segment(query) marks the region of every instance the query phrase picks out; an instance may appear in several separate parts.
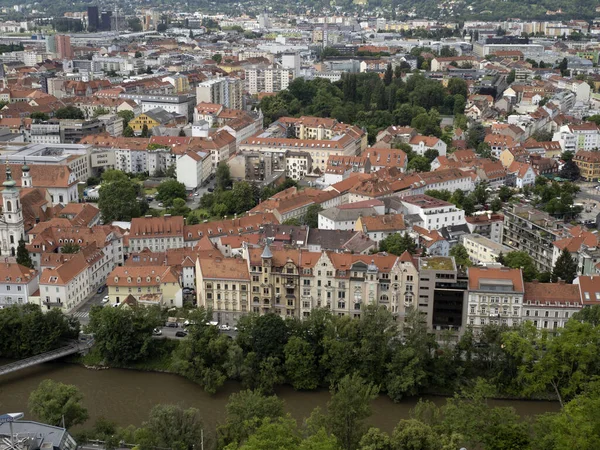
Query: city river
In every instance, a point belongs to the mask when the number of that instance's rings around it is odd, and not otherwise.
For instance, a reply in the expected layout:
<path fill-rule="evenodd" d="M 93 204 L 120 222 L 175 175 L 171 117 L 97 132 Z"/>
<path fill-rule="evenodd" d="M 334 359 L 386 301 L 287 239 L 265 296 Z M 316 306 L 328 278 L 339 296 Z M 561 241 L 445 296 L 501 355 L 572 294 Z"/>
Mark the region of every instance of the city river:
<path fill-rule="evenodd" d="M 207 429 L 211 430 L 224 421 L 227 398 L 230 394 L 239 390 L 241 385 L 229 382 L 217 395 L 207 395 L 199 386 L 176 375 L 113 369 L 97 371 L 86 369 L 82 366 L 60 363 L 50 363 L 20 371 L 0 378 L 0 414 L 11 412 L 26 412 L 25 419 L 32 419 L 28 412 L 27 403 L 30 392 L 42 381 L 47 378 L 77 386 L 83 394 L 90 418 L 86 426 L 91 426 L 97 418 L 102 416 L 124 426 L 132 424 L 138 426 L 144 421 L 153 405 L 161 403 L 179 404 L 184 407 L 194 407 L 200 410 Z M 286 409 L 294 418 L 301 420 L 309 415 L 315 407 L 325 408 L 329 395 L 327 391 L 309 392 L 297 392 L 288 386 L 277 389 L 277 394 L 285 401 Z M 370 423 L 388 432 L 403 418 L 407 418 L 418 399 L 408 399 L 396 404 L 383 394 L 373 402 L 373 413 Z M 533 401 L 492 401 L 493 405 L 512 406 L 523 416 L 559 410 L 559 405 L 555 402 Z M 446 401 L 440 397 L 427 397 L 439 405 Z"/>

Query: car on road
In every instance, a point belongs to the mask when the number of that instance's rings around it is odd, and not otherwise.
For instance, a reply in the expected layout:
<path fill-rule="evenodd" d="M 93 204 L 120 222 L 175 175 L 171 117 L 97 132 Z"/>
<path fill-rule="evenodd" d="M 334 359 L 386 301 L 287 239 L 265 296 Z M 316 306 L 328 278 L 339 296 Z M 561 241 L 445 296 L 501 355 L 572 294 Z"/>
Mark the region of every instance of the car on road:
<path fill-rule="evenodd" d="M 158 336 L 162 335 L 162 330 L 159 328 L 154 328 L 153 333 L 153 335 Z"/>
<path fill-rule="evenodd" d="M 188 334 L 184 331 L 177 331 L 175 334 L 176 337 L 186 337 L 187 335 Z"/>
<path fill-rule="evenodd" d="M 208 188 L 208 192 L 212 193 L 214 190 L 214 188 L 210 187 Z"/>
<path fill-rule="evenodd" d="M 158 207 L 162 207 L 161 208 L 163 207 L 163 203 L 158 203 Z"/>
<path fill-rule="evenodd" d="M 165 327 L 172 328 L 178 328 L 178 323 L 176 322 L 166 322 L 165 325 Z"/>
<path fill-rule="evenodd" d="M 231 329 L 229 325 L 223 324 L 219 326 L 219 330 L 224 331 L 230 331 Z"/>
<path fill-rule="evenodd" d="M 201 195 L 199 194 L 201 193 L 197 192 L 195 194 L 194 192 L 194 197 L 197 197 Z"/>
<path fill-rule="evenodd" d="M 99 294 L 103 293 L 106 287 L 106 285 L 104 285 L 100 286 L 97 290 L 98 295 Z"/>
<path fill-rule="evenodd" d="M 104 296 L 101 302 L 104 304 L 109 302 L 109 296 Z"/>

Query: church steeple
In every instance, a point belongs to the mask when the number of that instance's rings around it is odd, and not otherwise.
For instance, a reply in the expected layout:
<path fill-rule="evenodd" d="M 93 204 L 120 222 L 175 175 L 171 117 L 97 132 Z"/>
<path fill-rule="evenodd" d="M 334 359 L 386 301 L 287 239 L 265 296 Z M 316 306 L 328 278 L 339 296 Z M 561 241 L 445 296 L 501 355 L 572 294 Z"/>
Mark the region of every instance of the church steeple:
<path fill-rule="evenodd" d="M 12 178 L 12 172 L 7 160 L 6 165 L 6 179 L 3 184 L 3 186 L 7 189 L 14 189 L 16 185 L 16 183 Z"/>
<path fill-rule="evenodd" d="M 28 165 L 24 161 L 24 165 L 22 167 L 22 174 L 21 183 L 22 187 L 32 187 L 32 181 L 30 173 L 30 169 Z"/>

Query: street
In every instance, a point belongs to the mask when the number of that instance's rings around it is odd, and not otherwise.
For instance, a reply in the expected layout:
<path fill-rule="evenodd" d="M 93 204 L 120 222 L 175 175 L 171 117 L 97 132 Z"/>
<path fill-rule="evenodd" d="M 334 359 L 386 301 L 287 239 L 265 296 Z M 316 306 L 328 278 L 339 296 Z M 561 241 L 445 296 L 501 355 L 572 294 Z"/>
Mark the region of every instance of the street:
<path fill-rule="evenodd" d="M 600 191 L 595 189 L 598 184 L 597 182 L 578 182 L 577 184 L 581 190 L 576 196 L 575 202 L 584 204 L 584 209 L 580 216 L 580 220 L 583 222 L 592 220 L 595 222 L 597 216 L 600 212 Z M 590 212 L 586 211 L 586 208 L 591 208 Z"/>
<path fill-rule="evenodd" d="M 82 325 L 87 325 L 89 322 L 89 313 L 92 307 L 96 305 L 102 305 L 102 301 L 103 297 L 107 295 L 107 288 L 102 293 L 98 294 L 99 293 L 94 292 L 94 294 L 75 311 L 70 314 L 71 315 L 79 320 Z"/>

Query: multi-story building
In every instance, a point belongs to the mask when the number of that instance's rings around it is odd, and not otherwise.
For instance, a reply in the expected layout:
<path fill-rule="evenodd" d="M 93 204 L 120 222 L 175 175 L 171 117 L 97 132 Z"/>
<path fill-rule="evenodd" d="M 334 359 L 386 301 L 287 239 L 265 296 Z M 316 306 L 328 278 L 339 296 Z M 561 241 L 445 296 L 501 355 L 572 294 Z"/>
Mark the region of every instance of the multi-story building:
<path fill-rule="evenodd" d="M 553 242 L 561 237 L 564 224 L 546 213 L 532 208 L 530 205 L 516 204 L 503 209 L 504 218 L 503 244 L 513 250 L 527 252 L 532 258 L 539 272 L 551 272 L 553 267 L 552 263 L 553 253 Z"/>
<path fill-rule="evenodd" d="M 561 126 L 554 134 L 553 141 L 558 141 L 563 151 L 569 151 L 576 152 L 580 150 L 591 151 L 600 148 L 600 130 L 596 124 L 591 122 L 586 122 L 578 125 L 574 124 Z"/>
<path fill-rule="evenodd" d="M 133 119 L 129 123 L 129 125 L 135 133 L 139 135 L 145 127 L 149 130 L 157 126 L 173 123 L 175 120 L 172 114 L 160 108 L 154 108 L 143 113 Z"/>
<path fill-rule="evenodd" d="M 184 221 L 182 216 L 174 216 L 167 215 L 160 217 L 152 217 L 148 216 L 141 218 L 132 218 L 130 231 L 126 241 L 126 246 L 130 252 L 140 252 L 146 248 L 153 252 L 164 251 L 169 249 L 180 248 L 184 247 Z"/>
<path fill-rule="evenodd" d="M 574 155 L 573 160 L 580 170 L 580 175 L 584 180 L 589 181 L 599 180 L 600 176 L 600 151 L 594 150 L 588 151 L 584 150 L 580 150 Z"/>
<path fill-rule="evenodd" d="M 183 296 L 178 273 L 171 266 L 142 266 L 138 267 L 126 266 L 116 267 L 108 276 L 106 283 L 108 288 L 109 304 L 118 305 L 126 301 L 130 296 L 134 298 L 136 303 L 141 306 L 178 307 L 183 307 Z"/>
<path fill-rule="evenodd" d="M 429 230 L 436 230 L 446 226 L 460 225 L 465 223 L 465 216 L 464 211 L 457 208 L 452 204 L 421 193 L 420 195 L 412 195 L 401 197 L 402 207 L 405 217 L 410 216 L 415 216 L 412 224 L 420 226 Z"/>
<path fill-rule="evenodd" d="M 503 229 L 504 219 L 503 215 L 485 212 L 481 214 L 477 213 L 471 216 L 465 218 L 468 229 L 471 233 L 480 235 L 490 239 L 495 242 L 502 243 Z"/>
<path fill-rule="evenodd" d="M 133 100 L 142 106 L 142 114 L 156 108 L 161 108 L 169 113 L 173 113 L 185 117 L 185 119 L 189 121 L 193 116 L 193 111 L 196 104 L 196 99 L 195 94 L 161 95 L 136 94 L 130 93 L 124 93 L 119 95 L 120 98 Z M 136 60 L 143 60 L 141 57 Z"/>
<path fill-rule="evenodd" d="M 522 320 L 531 321 L 535 327 L 541 330 L 553 330 L 564 327 L 567 321 L 577 312 L 582 308 L 582 304 L 578 285 L 566 284 L 564 282 L 554 283 L 540 283 L 535 281 L 530 283 L 525 283 L 525 292 L 522 310 Z"/>
<path fill-rule="evenodd" d="M 466 277 L 457 268 L 453 257 L 431 256 L 419 258 L 418 277 L 419 281 L 418 288 L 418 295 L 415 306 L 426 318 L 428 328 L 436 331 L 447 330 L 460 331 L 464 325 L 466 320 L 465 300 L 467 288 Z"/>
<path fill-rule="evenodd" d="M 261 93 L 269 93 L 278 92 L 287 88 L 294 78 L 295 69 L 286 69 L 273 66 L 256 66 L 245 69 L 245 89 L 249 94 L 254 95 Z"/>
<path fill-rule="evenodd" d="M 189 151 L 177 157 L 176 167 L 177 179 L 179 182 L 184 184 L 188 190 L 193 190 L 205 183 L 212 173 L 212 166 L 210 153 L 198 151 Z"/>
<path fill-rule="evenodd" d="M 83 253 L 80 252 L 73 255 L 73 257 L 57 267 L 43 270 L 40 277 L 39 285 L 41 306 L 49 310 L 53 308 L 59 308 L 65 313 L 70 311 L 75 307 L 82 303 L 92 291 L 92 287 L 89 278 L 87 261 Z"/>
<path fill-rule="evenodd" d="M 38 272 L 16 263 L 5 263 L 0 265 L 0 305 L 3 307 L 19 304 L 29 303 L 29 297 L 33 295 L 38 289 L 39 283 Z"/>
<path fill-rule="evenodd" d="M 55 51 L 59 59 L 64 60 L 73 60 L 73 49 L 71 45 L 71 41 L 70 36 L 66 35 L 58 35 L 58 34 L 54 36 L 55 42 Z"/>
<path fill-rule="evenodd" d="M 406 227 L 403 216 L 400 214 L 392 214 L 388 215 L 365 216 L 360 217 L 356 220 L 355 231 L 360 231 L 362 232 L 375 242 L 379 243 L 387 237 L 393 234 L 401 233 L 406 231 Z"/>
<path fill-rule="evenodd" d="M 525 290 L 521 269 L 469 267 L 468 272 L 468 305 L 467 309 L 468 319 L 468 325 L 476 329 L 491 324 L 512 326 L 520 323 L 522 315 L 523 301 Z"/>
<path fill-rule="evenodd" d="M 212 310 L 215 318 L 220 324 L 235 325 L 241 316 L 246 315 L 249 311 L 261 312 L 253 309 L 264 303 L 264 299 L 259 299 L 254 306 L 250 306 L 250 280 L 247 261 L 240 258 L 227 258 L 216 257 L 212 258 L 198 258 L 196 262 L 196 289 L 198 306 L 203 306 Z M 267 308 L 271 307 L 269 302 Z"/>
<path fill-rule="evenodd" d="M 477 265 L 489 263 L 495 263 L 501 253 L 505 255 L 513 249 L 478 234 L 467 234 L 460 237 L 462 244 L 465 247 L 472 262 Z"/>
<path fill-rule="evenodd" d="M 196 101 L 199 103 L 203 102 L 223 105 L 227 108 L 239 110 L 243 110 L 243 101 L 244 81 L 237 78 L 225 77 L 219 77 L 199 83 L 196 87 Z"/>

